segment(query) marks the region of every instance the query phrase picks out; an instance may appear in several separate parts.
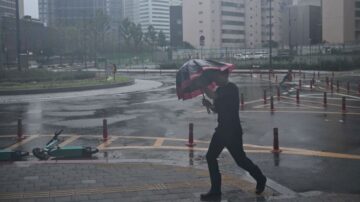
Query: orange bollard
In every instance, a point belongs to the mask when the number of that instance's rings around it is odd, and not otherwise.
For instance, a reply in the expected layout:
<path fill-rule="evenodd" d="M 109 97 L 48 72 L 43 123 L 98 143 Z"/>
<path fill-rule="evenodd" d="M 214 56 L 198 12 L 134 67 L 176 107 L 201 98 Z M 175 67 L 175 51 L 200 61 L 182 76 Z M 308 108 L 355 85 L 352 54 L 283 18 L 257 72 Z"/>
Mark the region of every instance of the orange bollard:
<path fill-rule="evenodd" d="M 273 148 L 272 153 L 280 153 L 281 151 L 279 147 L 279 141 L 278 132 L 278 128 L 274 128 L 273 131 Z"/>
<path fill-rule="evenodd" d="M 191 123 L 189 125 L 189 132 L 188 143 L 186 145 L 189 147 L 193 147 L 197 144 L 194 143 L 193 135 L 193 131 L 194 125 L 195 124 Z"/>
<path fill-rule="evenodd" d="M 326 86 L 329 87 L 329 77 L 326 77 Z"/>
<path fill-rule="evenodd" d="M 346 97 L 342 97 L 342 111 L 345 112 L 346 112 Z"/>
<path fill-rule="evenodd" d="M 263 94 L 264 104 L 267 104 L 267 98 L 266 94 L 267 94 L 265 89 Z"/>
<path fill-rule="evenodd" d="M 24 139 L 22 129 L 22 119 L 18 119 L 17 126 L 17 137 L 18 141 L 20 141 Z"/>
<path fill-rule="evenodd" d="M 108 139 L 108 133 L 107 120 L 105 119 L 103 119 L 103 141 L 107 141 Z"/>
<path fill-rule="evenodd" d="M 300 102 L 300 93 L 299 89 L 297 89 L 296 94 L 296 101 L 298 105 Z"/>
<path fill-rule="evenodd" d="M 328 93 L 324 92 L 324 97 L 323 101 L 324 107 L 327 107 L 327 94 Z"/>
<path fill-rule="evenodd" d="M 241 95 L 241 110 L 244 110 L 244 96 L 242 92 Z"/>

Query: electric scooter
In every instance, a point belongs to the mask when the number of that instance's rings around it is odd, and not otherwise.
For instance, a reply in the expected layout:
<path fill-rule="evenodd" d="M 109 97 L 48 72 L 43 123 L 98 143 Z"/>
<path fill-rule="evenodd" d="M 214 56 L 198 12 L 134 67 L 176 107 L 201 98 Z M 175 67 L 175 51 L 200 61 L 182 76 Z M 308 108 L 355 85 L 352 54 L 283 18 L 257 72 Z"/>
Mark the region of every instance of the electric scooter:
<path fill-rule="evenodd" d="M 29 155 L 29 152 L 19 151 L 15 151 L 4 149 L 6 150 L 0 150 L 0 161 L 19 161 L 23 160 L 23 157 L 25 157 Z"/>
<path fill-rule="evenodd" d="M 46 144 L 45 148 L 33 148 L 32 152 L 36 158 L 37 157 L 40 160 L 47 160 L 51 157 L 53 157 L 57 159 L 66 159 L 85 158 L 91 158 L 93 153 L 94 154 L 100 151 L 96 148 L 87 147 L 79 146 L 69 146 L 59 147 L 59 141 L 58 137 L 62 132 L 64 130 L 60 130 L 55 132 L 54 137 Z"/>

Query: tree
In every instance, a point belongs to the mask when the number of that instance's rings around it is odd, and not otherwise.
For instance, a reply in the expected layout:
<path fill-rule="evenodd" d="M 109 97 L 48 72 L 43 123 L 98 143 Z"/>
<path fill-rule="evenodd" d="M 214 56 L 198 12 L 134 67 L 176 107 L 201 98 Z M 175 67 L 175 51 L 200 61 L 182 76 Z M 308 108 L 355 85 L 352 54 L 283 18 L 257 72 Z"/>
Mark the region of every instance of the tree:
<path fill-rule="evenodd" d="M 133 40 L 134 45 L 134 49 L 137 50 L 138 50 L 138 47 L 139 49 L 142 43 L 143 35 L 141 24 L 135 25 L 136 24 L 132 24 L 131 29 L 131 36 Z"/>
<path fill-rule="evenodd" d="M 131 47 L 132 29 L 133 23 L 127 18 L 121 22 L 119 30 L 120 33 L 119 33 L 121 37 L 124 41 L 127 49 Z"/>
<path fill-rule="evenodd" d="M 160 47 L 164 47 L 167 46 L 166 36 L 162 30 L 161 30 L 158 35 L 158 44 Z"/>
<path fill-rule="evenodd" d="M 151 48 L 152 49 L 156 46 L 157 38 L 157 34 L 154 27 L 151 25 L 149 25 L 147 31 L 147 33 L 145 35 L 145 41 Z"/>

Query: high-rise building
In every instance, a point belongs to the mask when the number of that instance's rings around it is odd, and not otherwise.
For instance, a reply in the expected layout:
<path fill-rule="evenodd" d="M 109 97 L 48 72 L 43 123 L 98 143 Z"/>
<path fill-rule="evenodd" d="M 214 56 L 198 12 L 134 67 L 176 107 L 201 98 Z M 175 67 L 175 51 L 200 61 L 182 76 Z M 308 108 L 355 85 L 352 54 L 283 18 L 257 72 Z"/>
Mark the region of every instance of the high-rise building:
<path fill-rule="evenodd" d="M 166 36 L 168 40 L 170 37 L 170 1 L 168 0 L 141 0 L 140 3 L 139 10 L 140 8 L 140 19 L 139 21 L 142 27 L 144 34 L 147 30 L 148 26 L 152 25 L 155 29 L 158 32 L 162 31 Z"/>
<path fill-rule="evenodd" d="M 290 4 L 291 6 L 293 2 L 290 0 L 261 0 L 261 4 L 262 26 L 262 45 L 264 46 L 268 45 L 270 38 L 269 39 L 270 33 L 270 15 L 271 17 L 271 21 L 272 39 L 273 43 L 279 44 L 282 40 L 283 21 L 282 16 L 283 18 L 283 13 Z M 270 1 L 271 3 L 271 16 L 270 13 Z"/>
<path fill-rule="evenodd" d="M 198 48 L 200 47 L 200 38 L 204 38 L 204 42 L 203 46 L 206 48 L 237 48 L 244 47 L 245 39 L 245 7 L 244 0 L 223 0 L 215 1 L 193 0 L 183 0 L 183 40 Z"/>
<path fill-rule="evenodd" d="M 321 25 L 321 6 L 301 5 L 295 5 L 293 6 L 289 6 L 283 14 L 283 28 L 282 45 L 293 47 L 314 44 L 318 44 L 322 42 Z"/>
<path fill-rule="evenodd" d="M 66 25 L 74 25 L 79 22 L 86 20 L 93 19 L 97 12 L 102 12 L 107 15 L 107 1 L 101 0 L 60 0 L 62 1 L 56 0 L 39 0 L 38 5 L 39 3 L 39 17 L 42 22 L 49 26 Z"/>
<path fill-rule="evenodd" d="M 14 0 L 0 0 L 0 16 L 11 17 L 16 17 L 16 1 Z M 24 15 L 24 0 L 19 0 L 19 16 L 21 19 Z"/>
<path fill-rule="evenodd" d="M 170 0 L 124 0 L 123 4 L 124 12 L 124 18 L 128 18 L 131 21 L 137 24 L 141 24 L 142 30 L 145 34 L 149 25 L 152 25 L 155 29 L 156 33 L 162 31 L 166 36 L 168 40 L 170 37 Z"/>
<path fill-rule="evenodd" d="M 182 10 L 182 6 L 180 5 L 176 6 L 170 6 L 170 45 L 173 47 L 178 47 L 182 45 L 183 35 L 183 27 Z"/>
<path fill-rule="evenodd" d="M 314 6 L 321 6 L 321 1 L 323 0 L 294 0 L 293 4 L 296 5 L 306 5 L 311 6 L 309 5 Z"/>
<path fill-rule="evenodd" d="M 357 39 L 359 39 L 360 25 L 359 19 L 360 17 L 360 6 L 359 0 L 323 0 L 322 3 L 322 28 L 323 40 L 330 43 L 342 43 L 353 42 Z"/>
<path fill-rule="evenodd" d="M 355 39 L 356 41 L 360 41 L 360 0 L 357 0 L 355 3 Z"/>

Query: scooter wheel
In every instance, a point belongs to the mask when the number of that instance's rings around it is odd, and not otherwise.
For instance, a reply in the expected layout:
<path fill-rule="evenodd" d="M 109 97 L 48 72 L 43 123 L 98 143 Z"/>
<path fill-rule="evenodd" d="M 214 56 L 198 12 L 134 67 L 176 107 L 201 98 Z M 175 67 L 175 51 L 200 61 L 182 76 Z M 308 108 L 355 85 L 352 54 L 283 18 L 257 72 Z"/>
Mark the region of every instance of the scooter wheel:
<path fill-rule="evenodd" d="M 44 150 L 39 148 L 36 148 L 32 150 L 33 155 L 39 159 L 40 160 L 47 160 L 49 157 L 45 152 Z"/>
<path fill-rule="evenodd" d="M 93 149 L 90 147 L 86 147 L 85 150 L 87 154 L 91 155 L 97 153 L 99 150 L 97 148 Z"/>

